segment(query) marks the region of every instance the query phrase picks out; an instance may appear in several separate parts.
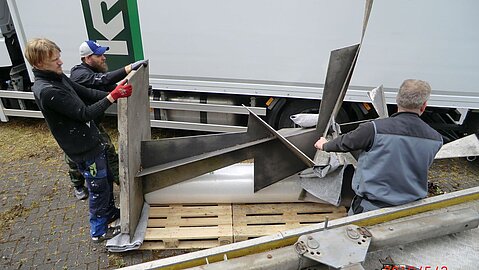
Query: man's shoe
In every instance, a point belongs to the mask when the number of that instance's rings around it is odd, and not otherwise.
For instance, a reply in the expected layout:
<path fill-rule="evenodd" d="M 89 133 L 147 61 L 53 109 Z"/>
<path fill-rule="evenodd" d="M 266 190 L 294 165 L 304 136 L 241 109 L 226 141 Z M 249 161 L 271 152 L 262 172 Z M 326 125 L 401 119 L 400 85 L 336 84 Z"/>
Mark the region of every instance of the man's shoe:
<path fill-rule="evenodd" d="M 121 225 L 120 218 L 117 218 L 117 219 L 109 223 L 108 226 L 110 228 L 116 227 L 120 227 Z"/>
<path fill-rule="evenodd" d="M 74 187 L 74 194 L 77 199 L 82 200 L 83 200 L 87 199 L 89 195 L 88 192 L 87 188 L 83 186 L 78 186 L 80 187 Z"/>
<path fill-rule="evenodd" d="M 108 224 L 109 224 L 120 218 L 120 209 L 115 207 L 115 209 L 111 211 L 111 212 L 108 218 Z"/>
<path fill-rule="evenodd" d="M 106 240 L 110 239 L 119 234 L 121 230 L 120 227 L 109 227 L 106 233 L 100 236 L 95 237 L 91 237 L 93 243 L 99 243 L 105 240 Z"/>

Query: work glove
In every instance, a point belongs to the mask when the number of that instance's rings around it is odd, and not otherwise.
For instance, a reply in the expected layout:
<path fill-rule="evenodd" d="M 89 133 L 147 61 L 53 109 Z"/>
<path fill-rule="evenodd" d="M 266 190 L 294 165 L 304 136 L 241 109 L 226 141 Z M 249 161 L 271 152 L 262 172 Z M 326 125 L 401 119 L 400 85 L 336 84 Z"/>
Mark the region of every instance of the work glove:
<path fill-rule="evenodd" d="M 114 90 L 110 92 L 111 97 L 116 101 L 117 99 L 131 96 L 132 92 L 132 86 L 127 84 L 127 80 L 122 80 L 124 81 L 120 82 Z"/>
<path fill-rule="evenodd" d="M 134 70 L 138 70 L 142 65 L 146 67 L 148 64 L 148 60 L 141 60 L 137 61 L 131 64 L 131 69 Z"/>

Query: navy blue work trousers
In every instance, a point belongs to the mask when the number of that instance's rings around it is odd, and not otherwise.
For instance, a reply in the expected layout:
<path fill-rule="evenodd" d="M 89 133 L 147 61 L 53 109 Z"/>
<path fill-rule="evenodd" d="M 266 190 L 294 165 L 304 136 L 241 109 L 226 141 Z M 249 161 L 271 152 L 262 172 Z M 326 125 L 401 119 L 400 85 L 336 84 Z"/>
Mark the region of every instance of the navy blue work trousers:
<path fill-rule="evenodd" d="M 93 159 L 78 164 L 78 168 L 84 177 L 86 181 L 89 192 L 90 231 L 91 237 L 97 237 L 107 233 L 108 224 L 109 220 L 116 211 L 113 193 L 113 177 L 108 165 L 106 151 L 103 151 Z"/>

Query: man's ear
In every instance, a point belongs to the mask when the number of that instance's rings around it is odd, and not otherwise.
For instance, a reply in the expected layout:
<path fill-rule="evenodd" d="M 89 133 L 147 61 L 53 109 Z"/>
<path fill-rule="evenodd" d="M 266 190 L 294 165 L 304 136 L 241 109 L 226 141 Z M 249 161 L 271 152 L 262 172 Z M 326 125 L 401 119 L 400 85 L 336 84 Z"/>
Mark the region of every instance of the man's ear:
<path fill-rule="evenodd" d="M 91 62 L 91 56 L 93 55 L 89 55 L 84 57 L 84 62 L 88 64 L 92 63 Z"/>
<path fill-rule="evenodd" d="M 420 110 L 420 114 L 422 114 L 425 110 L 427 106 L 427 101 L 425 101 L 421 107 Z"/>
<path fill-rule="evenodd" d="M 33 66 L 35 69 L 42 70 L 43 64 L 43 62 L 39 62 L 41 63 L 36 63 L 38 64 Z"/>

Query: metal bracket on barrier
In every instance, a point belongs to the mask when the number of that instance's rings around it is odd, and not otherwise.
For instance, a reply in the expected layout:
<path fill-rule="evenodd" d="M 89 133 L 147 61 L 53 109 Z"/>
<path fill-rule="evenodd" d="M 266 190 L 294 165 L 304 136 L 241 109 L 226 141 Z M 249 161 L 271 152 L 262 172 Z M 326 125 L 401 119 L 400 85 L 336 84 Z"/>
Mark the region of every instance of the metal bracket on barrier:
<path fill-rule="evenodd" d="M 6 114 L 4 112 L 4 107 L 2 102 L 0 98 L 0 121 L 3 122 L 8 122 L 8 118 Z"/>
<path fill-rule="evenodd" d="M 295 244 L 295 248 L 297 252 L 307 258 L 338 269 L 364 269 L 361 264 L 365 259 L 371 240 L 371 235 L 367 229 L 353 225 L 349 225 L 332 229 L 324 230 L 314 233 L 300 236 L 298 240 Z"/>

